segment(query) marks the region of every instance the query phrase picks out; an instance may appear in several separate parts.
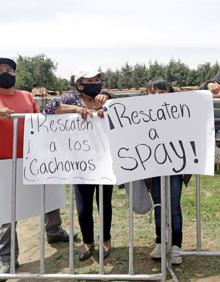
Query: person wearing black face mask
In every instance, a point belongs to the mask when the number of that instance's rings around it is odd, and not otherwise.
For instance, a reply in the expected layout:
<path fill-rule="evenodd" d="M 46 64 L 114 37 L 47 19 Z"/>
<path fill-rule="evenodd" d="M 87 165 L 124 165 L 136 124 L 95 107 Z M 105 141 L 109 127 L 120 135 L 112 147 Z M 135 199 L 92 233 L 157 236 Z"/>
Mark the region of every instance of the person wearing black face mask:
<path fill-rule="evenodd" d="M 22 91 L 15 89 L 16 73 L 15 75 L 16 63 L 12 60 L 8 58 L 0 58 L 0 160 L 12 159 L 12 142 L 13 144 L 12 119 L 8 118 L 11 113 L 38 113 L 39 111 L 38 107 L 30 93 L 26 91 Z M 69 242 L 69 236 L 66 231 L 62 229 L 61 224 L 60 209 L 56 210 L 52 211 L 45 214 L 45 227 L 47 235 L 47 240 L 49 244 L 60 242 Z M 10 256 L 11 234 L 11 223 L 7 223 L 0 226 L 0 273 L 8 273 L 10 270 Z M 18 129 L 17 158 L 23 158 L 23 146 L 24 124 L 24 119 L 19 119 Z M 18 267 L 18 262 L 17 262 L 19 250 L 18 248 L 17 233 L 15 233 L 16 265 L 14 266 Z M 4 281 L 4 279 L 0 279 L 0 281 Z M 1 195 L 2 198 L 4 195 Z"/>
<path fill-rule="evenodd" d="M 83 91 L 82 92 L 86 95 L 92 98 L 95 98 L 100 92 L 102 88 L 102 84 L 100 83 L 82 83 L 83 87 Z"/>
<path fill-rule="evenodd" d="M 77 91 L 75 95 L 64 96 L 59 99 L 52 100 L 46 105 L 45 110 L 46 114 L 63 113 L 79 113 L 84 119 L 96 112 L 102 119 L 104 116 L 102 108 L 103 104 L 111 97 L 108 93 L 101 93 L 102 85 L 101 83 L 104 77 L 104 73 L 95 70 L 90 67 L 85 68 L 81 68 L 72 78 Z M 98 185 L 76 185 L 75 188 L 78 217 L 80 227 L 83 239 L 83 245 L 78 260 L 83 261 L 91 257 L 94 251 L 93 216 L 93 197 L 96 190 L 96 201 L 98 206 Z M 113 186 L 111 185 L 104 185 L 103 194 L 104 220 L 104 258 L 108 257 L 111 253 L 111 237 L 112 203 L 111 205 Z"/>
<path fill-rule="evenodd" d="M 50 101 L 45 107 L 45 112 L 50 114 L 59 113 L 77 113 L 81 115 L 85 120 L 87 116 L 92 116 L 92 112 L 93 113 L 97 112 L 98 116 L 102 118 L 104 117 L 102 106 L 107 100 L 111 98 L 110 94 L 105 92 L 101 92 L 102 88 L 102 81 L 105 76 L 103 72 L 96 71 L 91 67 L 84 67 L 79 69 L 72 78 L 71 84 L 75 86 L 77 93 L 75 94 L 62 96 L 60 99 L 54 99 Z"/>
<path fill-rule="evenodd" d="M 15 84 L 15 74 L 11 71 L 13 70 L 9 70 L 13 73 L 6 72 L 0 73 L 0 88 L 8 89 L 13 87 Z"/>

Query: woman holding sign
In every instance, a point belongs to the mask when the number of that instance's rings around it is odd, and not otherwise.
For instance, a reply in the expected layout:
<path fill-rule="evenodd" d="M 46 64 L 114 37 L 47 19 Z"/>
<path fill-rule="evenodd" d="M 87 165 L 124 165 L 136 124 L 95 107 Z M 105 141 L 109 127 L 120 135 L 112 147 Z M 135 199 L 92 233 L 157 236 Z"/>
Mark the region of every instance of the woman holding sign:
<path fill-rule="evenodd" d="M 45 112 L 49 114 L 60 113 L 77 113 L 81 115 L 84 120 L 88 116 L 92 116 L 93 111 L 97 113 L 99 117 L 103 118 L 104 116 L 102 108 L 103 104 L 110 98 L 110 95 L 106 93 L 100 93 L 102 88 L 101 82 L 104 77 L 104 73 L 95 70 L 90 67 L 80 68 L 75 75 L 71 77 L 76 87 L 77 94 L 67 95 L 69 96 L 63 96 L 59 99 L 52 100 L 45 106 Z M 91 185 L 76 185 L 76 202 L 79 222 L 83 239 L 83 246 L 79 256 L 79 260 L 83 261 L 91 257 L 94 251 L 94 234 L 93 211 L 93 196 L 96 189 L 96 201 L 98 206 L 99 200 L 98 185 Z M 104 258 L 108 257 L 111 252 L 111 245 L 110 241 L 111 237 L 110 230 L 111 230 L 112 212 L 112 203 L 111 205 L 113 185 L 105 185 L 103 190 L 104 220 Z"/>
<path fill-rule="evenodd" d="M 182 175 L 174 175 L 170 177 L 171 191 L 171 209 L 172 231 L 172 251 L 179 251 L 181 247 L 182 243 L 182 221 L 181 200 L 182 182 L 184 181 L 185 184 L 187 184 L 189 180 L 189 176 L 187 180 L 185 176 L 183 179 Z M 155 214 L 156 236 L 156 245 L 154 249 L 150 254 L 151 258 L 156 259 L 161 259 L 161 207 L 156 205 L 155 210 Z M 149 94 L 161 94 L 165 93 L 174 92 L 173 88 L 167 81 L 162 78 L 157 78 L 150 81 L 148 86 L 148 90 Z M 160 177 L 154 177 L 150 180 L 152 181 L 151 186 L 151 194 L 155 205 L 159 204 L 161 203 L 160 188 Z M 172 255 L 172 264 L 182 264 L 182 256 L 178 255 Z"/>

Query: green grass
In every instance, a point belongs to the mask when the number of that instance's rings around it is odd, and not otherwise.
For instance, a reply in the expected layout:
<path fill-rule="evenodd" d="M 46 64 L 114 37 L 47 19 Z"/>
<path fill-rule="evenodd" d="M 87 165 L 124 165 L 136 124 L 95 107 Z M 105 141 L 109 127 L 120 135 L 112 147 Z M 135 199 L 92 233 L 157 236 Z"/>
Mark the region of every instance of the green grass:
<path fill-rule="evenodd" d="M 113 210 L 112 233 L 112 239 L 113 255 L 106 261 L 105 270 L 105 274 L 128 273 L 128 200 L 124 190 L 115 187 L 113 193 Z M 216 175 L 215 177 L 201 176 L 201 213 L 202 235 L 202 243 L 203 249 L 220 250 L 220 175 Z M 156 273 L 160 272 L 160 263 L 151 260 L 149 254 L 154 246 L 155 231 L 154 226 L 154 219 L 150 225 L 148 214 L 142 215 L 134 214 L 134 267 L 135 273 Z M 220 257 L 194 257 L 185 257 L 181 266 L 173 268 L 178 277 L 179 281 L 220 281 Z M 195 177 L 193 176 L 187 188 L 183 188 L 182 197 L 182 206 L 184 221 L 184 228 L 183 249 L 194 249 L 196 246 L 196 200 Z M 68 272 L 68 246 L 64 244 L 57 244 L 57 253 L 45 262 L 48 264 L 46 268 L 48 272 Z M 97 257 L 91 259 L 85 262 L 78 262 L 78 256 L 80 249 L 80 244 L 76 245 L 75 261 L 76 273 L 98 273 L 99 267 Z M 94 201 L 95 240 L 98 247 L 98 214 L 96 205 Z M 64 222 L 64 226 L 68 229 L 68 201 L 68 192 L 67 195 L 67 208 L 62 211 L 62 217 Z M 74 210 L 75 222 L 79 230 L 76 212 Z M 168 275 L 168 281 L 172 280 Z M 69 191 L 69 185 L 66 190 Z"/>

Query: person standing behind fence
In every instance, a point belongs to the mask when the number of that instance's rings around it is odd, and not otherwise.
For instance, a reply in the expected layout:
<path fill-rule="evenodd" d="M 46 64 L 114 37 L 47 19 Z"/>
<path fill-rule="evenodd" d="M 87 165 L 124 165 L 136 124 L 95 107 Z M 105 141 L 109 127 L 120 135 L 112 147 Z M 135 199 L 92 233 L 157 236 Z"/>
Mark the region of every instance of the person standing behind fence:
<path fill-rule="evenodd" d="M 0 58 L 0 160 L 7 159 L 12 159 L 12 148 L 13 138 L 12 119 L 8 118 L 11 113 L 38 113 L 39 111 L 38 107 L 30 93 L 26 91 L 22 91 L 15 89 L 16 73 L 15 75 L 16 63 L 12 60 L 8 58 Z M 60 242 L 69 242 L 69 236 L 67 232 L 61 228 L 61 223 L 60 210 L 58 209 L 45 214 L 45 225 L 47 236 L 47 240 L 49 244 Z M 11 223 L 0 225 L 0 273 L 8 273 L 10 270 L 10 256 L 11 234 Z M 23 144 L 24 124 L 24 120 L 19 119 L 18 131 L 18 135 L 17 158 L 23 158 Z M 18 257 L 19 251 L 17 237 L 17 231 L 15 235 L 16 241 L 15 240 L 16 258 L 16 267 L 18 267 Z"/>
<path fill-rule="evenodd" d="M 182 220 L 181 201 L 182 183 L 182 179 L 187 186 L 190 176 L 184 176 L 184 180 L 182 175 L 174 175 L 170 177 L 171 191 L 171 210 L 172 232 L 172 251 L 179 251 L 182 245 L 182 239 L 183 235 L 182 228 Z M 151 258 L 156 259 L 161 259 L 161 206 L 155 206 L 155 214 L 156 236 L 156 245 L 154 249 L 150 254 Z M 167 81 L 162 78 L 155 78 L 149 82 L 148 87 L 148 94 L 160 94 L 174 92 L 173 88 Z M 155 205 L 161 205 L 160 177 L 154 177 L 147 180 L 148 186 L 150 182 L 150 189 L 153 200 Z M 172 264 L 182 264 L 182 256 L 178 255 L 174 255 L 176 256 L 172 256 Z"/>
<path fill-rule="evenodd" d="M 106 100 L 110 98 L 110 95 L 106 93 L 100 93 L 102 88 L 101 82 L 104 77 L 104 73 L 97 71 L 91 67 L 82 67 L 72 77 L 78 93 L 74 95 L 63 96 L 59 99 L 52 100 L 46 105 L 45 110 L 46 113 L 76 113 L 80 114 L 82 118 L 86 119 L 88 115 L 91 116 L 93 112 L 97 112 L 99 117 L 104 117 L 102 107 Z M 93 196 L 96 189 L 96 200 L 98 208 L 99 206 L 99 200 L 98 185 L 92 185 L 76 185 L 76 201 L 79 223 L 83 239 L 83 246 L 79 256 L 79 260 L 83 261 L 91 257 L 94 251 L 94 232 L 93 209 Z M 103 188 L 104 224 L 104 258 L 108 257 L 111 252 L 111 233 L 110 235 L 112 216 L 112 203 L 111 205 L 113 185 L 104 185 Z"/>

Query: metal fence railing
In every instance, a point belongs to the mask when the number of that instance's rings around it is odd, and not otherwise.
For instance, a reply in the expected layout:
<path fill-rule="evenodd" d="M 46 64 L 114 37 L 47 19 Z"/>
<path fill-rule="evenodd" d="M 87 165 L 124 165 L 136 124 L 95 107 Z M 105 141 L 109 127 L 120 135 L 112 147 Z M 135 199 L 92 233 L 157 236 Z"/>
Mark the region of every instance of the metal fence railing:
<path fill-rule="evenodd" d="M 129 200 L 128 229 L 129 241 L 128 245 L 129 249 L 129 266 L 128 273 L 122 274 L 105 274 L 104 268 L 103 243 L 103 186 L 99 185 L 99 218 L 100 222 L 99 233 L 99 273 L 95 274 L 78 274 L 75 272 L 74 259 L 74 253 L 75 253 L 73 240 L 74 228 L 74 220 L 73 216 L 74 204 L 74 184 L 69 194 L 69 231 L 70 235 L 69 246 L 69 270 L 67 274 L 49 274 L 45 273 L 45 235 L 44 237 L 45 227 L 44 223 L 45 215 L 45 185 L 42 185 L 41 190 L 41 208 L 40 241 L 40 273 L 35 274 L 31 273 L 20 273 L 15 271 L 15 239 L 16 217 L 16 179 L 17 131 L 18 119 L 24 117 L 24 114 L 12 114 L 13 122 L 13 140 L 12 181 L 11 212 L 11 253 L 10 274 L 0 274 L 0 279 L 24 279 L 37 280 L 41 279 L 48 280 L 54 280 L 58 279 L 63 280 L 71 279 L 76 280 L 103 280 L 107 281 L 114 280 L 155 280 L 166 281 L 168 271 L 170 273 L 174 281 L 179 281 L 172 269 L 171 260 L 172 251 L 171 250 L 171 223 L 170 192 L 170 184 L 169 177 L 161 177 L 161 272 L 156 274 L 138 274 L 134 272 L 133 233 L 133 190 L 132 183 L 129 184 Z M 183 256 L 220 256 L 220 251 L 208 251 L 202 250 L 201 237 L 200 197 L 200 176 L 196 176 L 196 250 L 192 251 L 182 251 L 174 253 Z M 218 108 L 220 108 L 220 100 L 214 100 L 214 105 Z M 220 128 L 218 119 L 216 119 L 216 129 Z"/>

